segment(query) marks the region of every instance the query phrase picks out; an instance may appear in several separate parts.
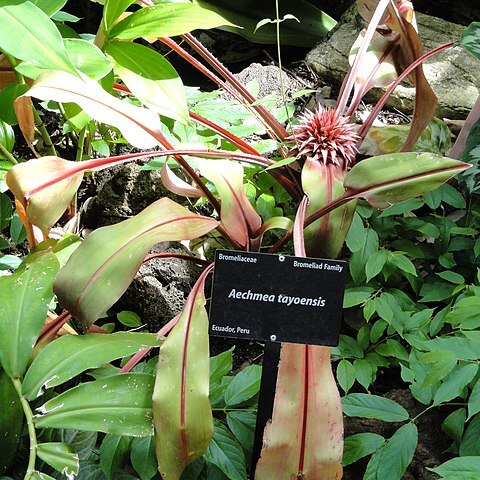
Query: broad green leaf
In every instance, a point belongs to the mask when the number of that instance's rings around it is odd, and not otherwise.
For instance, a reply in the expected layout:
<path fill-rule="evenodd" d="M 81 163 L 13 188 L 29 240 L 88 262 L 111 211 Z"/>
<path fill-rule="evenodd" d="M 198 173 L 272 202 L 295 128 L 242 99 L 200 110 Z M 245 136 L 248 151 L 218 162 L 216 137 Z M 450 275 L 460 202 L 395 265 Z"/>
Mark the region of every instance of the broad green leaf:
<path fill-rule="evenodd" d="M 64 39 L 66 49 L 70 58 L 77 69 L 89 77 L 96 80 L 102 78 L 112 70 L 112 65 L 99 48 L 91 42 L 82 39 L 70 38 L 68 39 Z"/>
<path fill-rule="evenodd" d="M 366 265 L 371 255 L 378 251 L 379 245 L 379 241 L 378 234 L 370 227 L 366 232 L 362 247 L 351 255 L 349 267 L 352 278 L 357 285 L 361 283 L 366 277 L 365 271 Z"/>
<path fill-rule="evenodd" d="M 209 351 L 208 320 L 205 304 L 204 283 L 210 269 L 206 269 L 199 278 L 188 298 L 177 323 L 168 336 L 160 351 L 153 400 L 153 410 L 155 429 L 157 457 L 161 474 L 165 480 L 178 479 L 187 465 L 205 453 L 213 435 L 213 421 L 209 398 Z"/>
<path fill-rule="evenodd" d="M 7 227 L 11 220 L 13 211 L 13 207 L 11 199 L 5 193 L 0 193 L 0 232 Z"/>
<path fill-rule="evenodd" d="M 417 276 L 416 268 L 410 260 L 404 255 L 394 252 L 394 254 L 388 258 L 396 267 L 404 272 L 412 275 Z"/>
<path fill-rule="evenodd" d="M 108 32 L 114 24 L 130 5 L 136 1 L 134 0 L 106 0 L 104 4 L 103 15 L 103 27 L 105 35 L 108 36 Z"/>
<path fill-rule="evenodd" d="M 9 124 L 4 122 L 5 121 L 0 120 L 0 143 L 8 152 L 12 152 L 14 145 L 15 139 L 14 132 L 12 128 Z M 0 153 L 0 158 L 3 158 L 1 151 Z"/>
<path fill-rule="evenodd" d="M 380 449 L 375 452 L 367 466 L 363 479 L 366 480 L 400 480 L 405 472 L 412 459 L 418 443 L 418 430 L 414 423 L 408 423 L 398 429 L 395 433 Z"/>
<path fill-rule="evenodd" d="M 49 228 L 54 225 L 66 210 L 83 178 L 83 172 L 75 173 L 76 162 L 64 160 L 58 157 L 49 156 L 18 164 L 11 168 L 6 175 L 5 180 L 8 186 L 15 196 L 26 208 L 27 217 L 30 222 L 40 228 L 44 233 L 48 233 Z M 61 174 L 65 174 L 66 178 L 35 193 L 30 194 L 35 188 L 56 178 Z"/>
<path fill-rule="evenodd" d="M 14 108 L 14 102 L 17 98 L 25 93 L 29 88 L 27 84 L 11 84 L 7 86 L 7 87 L 0 91 L 0 117 L 3 121 L 12 126 L 17 125 L 18 121 Z M 7 163 L 11 166 L 10 162 Z"/>
<path fill-rule="evenodd" d="M 74 448 L 75 451 L 78 455 L 81 462 L 91 457 L 96 446 L 96 442 L 98 435 L 96 431 L 94 432 L 82 431 L 71 429 L 56 429 L 54 439 L 67 444 Z"/>
<path fill-rule="evenodd" d="M 343 425 L 340 398 L 330 363 L 330 348 L 326 347 L 289 344 L 282 344 L 272 421 L 268 423 L 264 433 L 263 447 L 256 471 L 256 477 L 260 479 L 277 479 L 280 471 L 283 478 L 298 478 L 302 476 L 313 479 L 341 478 L 342 469 L 341 464 L 343 437 Z M 299 465 L 304 465 L 300 472 Z"/>
<path fill-rule="evenodd" d="M 144 108 L 137 107 L 109 94 L 95 81 L 85 76 L 79 78 L 66 72 L 56 71 L 45 73 L 39 76 L 25 95 L 47 101 L 51 100 L 64 103 L 72 102 L 77 104 L 89 115 L 97 121 L 108 124 L 118 128 L 129 143 L 138 148 L 145 149 L 152 148 L 157 145 L 162 135 L 162 128 L 157 114 Z"/>
<path fill-rule="evenodd" d="M 444 380 L 438 389 L 434 397 L 434 404 L 438 405 L 442 403 L 447 402 L 457 397 L 462 395 L 462 392 L 468 384 L 474 378 L 478 371 L 479 367 L 477 364 L 467 364 L 465 365 L 458 365 Z"/>
<path fill-rule="evenodd" d="M 480 306 L 480 296 L 470 296 L 468 297 L 464 297 L 457 301 L 451 311 L 450 311 L 445 315 L 444 320 L 449 323 L 458 328 L 469 330 L 477 329 L 480 325 L 480 319 L 478 314 Z M 450 274 L 455 272 L 446 272 Z"/>
<path fill-rule="evenodd" d="M 468 419 L 472 418 L 475 415 L 480 412 L 480 379 L 474 385 L 468 400 Z"/>
<path fill-rule="evenodd" d="M 461 45 L 477 58 L 480 59 L 480 22 L 472 22 L 464 31 L 460 43 Z"/>
<path fill-rule="evenodd" d="M 339 363 L 337 367 L 336 374 L 337 380 L 339 384 L 346 394 L 347 394 L 350 389 L 353 385 L 355 381 L 355 369 L 353 365 L 348 360 L 342 359 Z"/>
<path fill-rule="evenodd" d="M 100 367 L 116 359 L 131 355 L 142 349 L 160 346 L 162 342 L 154 334 L 130 332 L 118 332 L 110 335 L 98 334 L 74 335 L 66 335 L 48 344 L 36 357 L 25 376 L 22 388 L 23 395 L 31 400 L 42 394 L 44 389 L 59 385 L 88 369 Z"/>
<path fill-rule="evenodd" d="M 262 370 L 260 366 L 256 365 L 250 365 L 236 375 L 227 388 L 225 394 L 225 401 L 228 406 L 233 406 L 238 405 L 248 400 L 258 393 L 260 387 L 261 373 Z"/>
<path fill-rule="evenodd" d="M 250 410 L 239 410 L 237 411 L 229 411 L 226 418 L 228 426 L 245 451 L 252 453 L 257 414 L 256 411 Z"/>
<path fill-rule="evenodd" d="M 437 385 L 454 369 L 457 364 L 457 359 L 454 353 L 455 352 L 438 350 L 439 351 L 428 352 L 420 357 L 420 363 L 432 363 L 431 373 L 423 380 L 423 386 L 428 386 Z"/>
<path fill-rule="evenodd" d="M 246 471 L 245 457 L 241 446 L 224 425 L 216 420 L 214 434 L 212 440 L 205 455 L 206 460 L 214 464 L 231 480 L 244 480 L 246 475 Z"/>
<path fill-rule="evenodd" d="M 56 470 L 64 475 L 68 478 L 72 478 L 78 474 L 79 470 L 79 458 L 71 446 L 67 445 L 66 443 L 54 442 L 42 443 L 37 446 L 37 454 L 40 459 L 48 464 Z"/>
<path fill-rule="evenodd" d="M 120 468 L 126 463 L 132 440 L 131 438 L 124 436 L 108 434 L 104 438 L 100 447 L 100 464 L 105 475 L 108 479 L 117 480 Z M 152 437 L 144 437 L 148 439 Z"/>
<path fill-rule="evenodd" d="M 210 383 L 213 384 L 221 380 L 223 376 L 229 373 L 232 369 L 232 358 L 233 346 L 232 348 L 215 356 L 210 358 Z"/>
<path fill-rule="evenodd" d="M 353 364 L 355 371 L 355 377 L 360 384 L 368 391 L 369 387 L 373 383 L 376 373 L 376 369 L 375 365 L 370 362 L 366 359 L 356 359 Z"/>
<path fill-rule="evenodd" d="M 67 0 L 29 0 L 39 8 L 45 12 L 50 18 L 59 11 L 67 2 Z"/>
<path fill-rule="evenodd" d="M 10 237 L 13 243 L 18 244 L 22 243 L 27 237 L 26 231 L 24 226 L 19 216 L 17 211 L 15 211 L 12 216 L 9 231 Z"/>
<path fill-rule="evenodd" d="M 427 468 L 427 469 L 440 475 L 443 480 L 475 480 L 479 478 L 480 474 L 480 456 L 468 456 L 466 457 L 458 457 L 450 460 L 435 468 Z"/>
<path fill-rule="evenodd" d="M 343 308 L 349 308 L 361 304 L 365 303 L 370 297 L 374 291 L 373 287 L 363 286 L 361 287 L 357 287 L 347 288 L 344 295 Z"/>
<path fill-rule="evenodd" d="M 358 163 L 346 174 L 344 184 L 347 196 L 352 198 L 361 197 L 366 199 L 374 208 L 385 208 L 391 205 L 422 194 L 439 186 L 453 176 L 470 167 L 470 165 L 456 160 L 427 153 L 398 153 L 369 158 Z"/>
<path fill-rule="evenodd" d="M 422 207 L 424 203 L 421 199 L 417 198 L 412 198 L 391 206 L 380 213 L 379 218 L 392 216 L 410 212 Z"/>
<path fill-rule="evenodd" d="M 21 377 L 26 371 L 31 352 L 39 335 L 46 318 L 47 308 L 53 296 L 52 283 L 59 266 L 58 261 L 50 250 L 29 255 L 19 268 L 12 275 L 0 277 L 0 298 L 2 298 L 2 307 L 0 311 L 0 361 L 6 373 L 11 377 Z"/>
<path fill-rule="evenodd" d="M 345 466 L 349 465 L 366 456 L 374 452 L 384 444 L 385 440 L 383 436 L 373 433 L 361 433 L 357 434 L 351 435 L 345 439 L 342 465 Z"/>
<path fill-rule="evenodd" d="M 389 257 L 385 250 L 381 249 L 376 252 L 373 252 L 369 257 L 366 263 L 365 267 L 366 281 L 368 282 L 377 275 L 381 272 L 386 262 Z"/>
<path fill-rule="evenodd" d="M 276 17 L 275 3 L 263 2 L 257 2 L 253 0 L 243 0 L 241 4 L 234 0 L 208 0 L 200 2 L 202 5 L 209 6 L 240 27 L 222 27 L 223 30 L 232 31 L 252 42 L 264 44 L 276 44 L 277 40 L 276 31 L 276 20 L 269 20 Z M 300 21 L 281 21 L 280 31 L 283 45 L 312 47 L 320 41 L 336 24 L 335 20 L 323 12 L 310 2 L 303 0 L 296 0 L 294 4 L 287 0 L 278 0 L 280 18 L 290 19 L 295 18 Z M 262 29 L 258 26 L 263 23 Z"/>
<path fill-rule="evenodd" d="M 465 278 L 461 275 L 455 272 L 451 271 L 445 271 L 443 272 L 437 272 L 436 275 L 437 275 L 441 278 L 447 281 L 458 285 L 461 284 L 465 283 Z"/>
<path fill-rule="evenodd" d="M 153 111 L 183 123 L 189 123 L 189 115 L 184 86 L 179 76 L 168 60 L 153 49 L 139 44 L 120 41 L 114 41 L 106 45 L 106 53 L 115 61 L 115 71 L 136 98 Z"/>
<path fill-rule="evenodd" d="M 65 266 L 60 271 L 56 278 L 54 288 L 60 303 L 87 327 L 94 322 L 113 305 L 128 287 L 151 246 L 161 241 L 190 240 L 201 236 L 217 226 L 217 221 L 194 214 L 167 198 L 162 198 L 149 206 L 136 216 L 112 226 L 103 227 L 90 234 L 72 255 Z"/>
<path fill-rule="evenodd" d="M 363 221 L 360 215 L 356 211 L 355 213 L 346 238 L 346 243 L 351 252 L 355 252 L 360 250 L 363 246 L 367 230 L 364 226 Z"/>
<path fill-rule="evenodd" d="M 344 413 L 349 416 L 369 418 L 373 418 L 389 422 L 399 422 L 408 420 L 409 416 L 408 412 L 400 405 L 394 401 L 387 398 L 361 393 L 352 393 L 342 398 L 342 406 Z"/>
<path fill-rule="evenodd" d="M 141 326 L 142 324 L 141 317 L 140 319 L 139 315 L 134 312 L 128 311 L 122 311 L 117 314 L 117 317 L 120 322 L 121 323 L 126 326 L 129 327 L 133 328 Z"/>
<path fill-rule="evenodd" d="M 118 23 L 110 30 L 110 39 L 116 38 L 122 40 L 129 40 L 141 37 L 153 38 L 162 37 L 170 37 L 184 34 L 196 29 L 206 29 L 218 27 L 222 25 L 234 25 L 220 15 L 211 10 L 202 7 L 200 2 L 195 1 L 187 3 L 165 3 L 143 8 L 130 15 Z"/>
<path fill-rule="evenodd" d="M 466 412 L 465 408 L 459 408 L 448 415 L 441 426 L 441 430 L 450 437 L 453 441 L 453 445 L 456 450 L 457 451 L 464 432 L 466 419 Z"/>
<path fill-rule="evenodd" d="M 155 452 L 155 436 L 150 437 L 134 438 L 131 446 L 130 457 L 132 465 L 142 480 L 150 480 L 157 472 L 157 462 Z"/>
<path fill-rule="evenodd" d="M 20 0 L 4 0 L 0 5 L 0 23 L 3 27 L 0 31 L 0 49 L 18 59 L 29 61 L 38 67 L 54 70 L 63 70 L 76 76 L 76 71 L 65 49 L 61 35 L 55 25 L 43 11 L 31 2 Z"/>
<path fill-rule="evenodd" d="M 479 436 L 480 422 L 480 416 L 476 415 L 470 422 L 463 435 L 461 442 L 459 446 L 459 455 L 463 457 L 464 456 L 480 456 L 480 443 L 478 440 Z"/>
<path fill-rule="evenodd" d="M 12 255 L 4 255 L 0 254 L 0 270 L 14 270 L 21 264 L 21 260 L 19 257 Z"/>
<path fill-rule="evenodd" d="M 140 373 L 128 373 L 109 377 L 91 382 L 81 384 L 65 392 L 50 400 L 38 409 L 40 413 L 34 416 L 34 421 L 37 427 L 62 428 L 67 428 L 96 431 L 126 436 L 149 436 L 153 434 L 152 411 L 152 395 L 154 379 L 151 375 Z"/>
<path fill-rule="evenodd" d="M 0 475 L 4 475 L 14 461 L 22 431 L 24 418 L 23 411 L 18 394 L 11 380 L 4 371 L 0 367 L 0 432 L 2 432 L 2 447 L 0 450 Z"/>

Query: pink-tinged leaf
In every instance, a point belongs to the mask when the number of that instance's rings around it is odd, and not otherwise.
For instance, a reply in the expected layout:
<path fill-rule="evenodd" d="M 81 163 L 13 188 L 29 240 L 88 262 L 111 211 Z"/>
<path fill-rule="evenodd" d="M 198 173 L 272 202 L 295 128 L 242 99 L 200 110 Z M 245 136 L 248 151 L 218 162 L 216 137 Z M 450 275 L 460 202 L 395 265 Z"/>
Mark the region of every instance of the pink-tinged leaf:
<path fill-rule="evenodd" d="M 407 199 L 415 197 L 436 188 L 455 175 L 470 167 L 470 165 L 456 160 L 429 153 L 396 153 L 369 158 L 358 163 L 345 176 L 344 185 L 346 192 L 344 198 L 364 198 L 373 206 L 377 208 L 386 208 L 391 205 Z"/>
<path fill-rule="evenodd" d="M 192 240 L 205 234 L 217 226 L 218 222 L 213 219 L 194 214 L 167 198 L 162 198 L 152 204 L 134 217 L 114 225 L 100 228 L 88 236 L 82 244 L 72 255 L 66 264 L 59 272 L 55 281 L 54 289 L 60 304 L 66 309 L 87 328 L 93 323 L 114 304 L 128 287 L 143 261 L 144 257 L 153 244 L 164 241 Z"/>
<path fill-rule="evenodd" d="M 306 257 L 304 235 L 304 224 L 307 206 L 308 206 L 308 197 L 304 196 L 298 207 L 293 228 L 293 233 L 294 251 L 296 256 Z"/>
<path fill-rule="evenodd" d="M 272 421 L 267 425 L 264 435 L 262 453 L 255 472 L 255 480 L 290 480 L 294 479 L 313 480 L 339 480 L 342 476 L 342 465 L 343 422 L 340 398 L 330 365 L 330 347 L 283 344 L 281 354 Z"/>
<path fill-rule="evenodd" d="M 249 239 L 260 227 L 262 220 L 250 203 L 243 189 L 243 167 L 237 163 L 226 161 L 210 161 L 197 159 L 196 161 L 202 175 L 214 184 L 221 199 L 221 224 L 232 238 L 245 248 L 249 247 Z"/>
<path fill-rule="evenodd" d="M 189 296 L 177 323 L 168 336 L 160 351 L 157 374 L 153 397 L 153 412 L 156 442 L 156 449 L 160 472 L 164 480 L 178 480 L 186 466 L 205 453 L 213 434 L 213 421 L 209 398 L 209 354 L 208 319 L 205 307 L 206 301 L 204 291 L 205 279 L 212 268 L 208 267 L 198 280 Z"/>
<path fill-rule="evenodd" d="M 35 97 L 44 100 L 52 100 L 60 102 L 72 102 L 77 104 L 90 116 L 96 120 L 117 127 L 130 144 L 141 149 L 154 148 L 163 136 L 161 132 L 161 124 L 157 114 L 144 108 L 134 106 L 119 99 L 109 94 L 95 81 L 86 77 L 79 78 L 63 71 L 54 71 L 45 73 L 39 76 L 25 96 Z"/>
<path fill-rule="evenodd" d="M 288 230 L 286 231 L 293 229 L 293 224 L 292 220 L 286 217 L 271 217 L 265 221 L 263 225 L 255 232 L 252 239 L 255 243 L 259 245 L 262 243 L 263 235 L 268 231 L 273 229 Z"/>
<path fill-rule="evenodd" d="M 204 196 L 203 192 L 196 187 L 189 184 L 173 173 L 173 172 L 168 166 L 166 161 L 162 168 L 161 173 L 161 177 L 163 185 L 170 191 L 175 194 L 184 196 L 188 197 L 197 198 Z"/>
<path fill-rule="evenodd" d="M 420 64 L 412 73 L 409 77 L 416 88 L 415 93 L 415 103 L 411 129 L 402 150 L 409 151 L 414 145 L 423 131 L 435 114 L 437 99 L 425 76 L 422 66 Z M 410 18 L 415 19 L 409 16 L 409 11 L 400 10 L 389 4 L 388 9 L 390 16 L 388 22 L 388 26 L 399 35 L 399 42 L 400 48 L 397 52 L 395 58 L 397 63 L 398 73 L 402 72 L 422 55 L 423 47 L 419 36 L 413 24 L 406 19 Z M 400 6 L 406 2 L 399 2 Z"/>
<path fill-rule="evenodd" d="M 350 202 L 345 205 L 336 209 L 310 225 L 304 230 L 306 251 L 309 256 L 323 256 L 327 258 L 336 258 L 340 252 L 348 232 L 355 208 L 355 202 Z M 305 214 L 309 215 L 321 209 L 345 193 L 343 185 L 345 171 L 334 164 L 324 164 L 320 162 L 307 159 L 302 170 L 302 185 L 305 193 L 309 199 L 309 205 Z"/>
<path fill-rule="evenodd" d="M 35 127 L 33 112 L 33 105 L 30 97 L 22 97 L 17 98 L 14 104 L 15 111 L 21 131 L 29 145 L 33 142 L 35 135 L 34 127 Z"/>
<path fill-rule="evenodd" d="M 83 172 L 73 173 L 79 164 L 54 156 L 31 160 L 27 162 L 17 164 L 8 171 L 5 177 L 6 184 L 14 194 L 17 200 L 24 206 L 29 223 L 38 226 L 47 236 L 49 228 L 55 224 L 68 207 L 83 178 Z M 48 187 L 33 194 L 28 194 L 41 183 L 45 183 L 64 174 L 68 176 L 64 179 Z"/>

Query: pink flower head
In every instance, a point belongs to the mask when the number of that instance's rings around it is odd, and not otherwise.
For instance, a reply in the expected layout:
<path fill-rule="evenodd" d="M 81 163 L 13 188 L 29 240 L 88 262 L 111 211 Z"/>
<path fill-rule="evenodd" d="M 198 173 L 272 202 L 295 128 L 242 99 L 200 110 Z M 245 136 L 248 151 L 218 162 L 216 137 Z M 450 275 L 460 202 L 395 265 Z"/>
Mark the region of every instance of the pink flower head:
<path fill-rule="evenodd" d="M 323 162 L 325 165 L 330 164 L 337 165 L 343 169 L 346 169 L 353 165 L 357 151 L 356 145 L 359 138 L 358 134 L 354 130 L 354 125 L 348 122 L 348 118 L 340 115 L 336 110 L 320 106 L 316 112 L 307 111 L 300 118 L 300 124 L 293 126 L 294 136 L 297 143 L 298 150 L 298 154 Z"/>

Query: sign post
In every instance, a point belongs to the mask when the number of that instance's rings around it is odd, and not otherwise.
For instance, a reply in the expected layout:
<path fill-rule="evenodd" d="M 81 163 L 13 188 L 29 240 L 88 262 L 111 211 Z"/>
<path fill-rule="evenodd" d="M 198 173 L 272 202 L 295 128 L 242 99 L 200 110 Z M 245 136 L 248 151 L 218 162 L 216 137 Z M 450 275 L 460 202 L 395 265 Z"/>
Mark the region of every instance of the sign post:
<path fill-rule="evenodd" d="M 272 415 L 278 369 L 281 342 L 329 346 L 338 346 L 347 263 L 342 261 L 224 250 L 217 250 L 216 254 L 209 319 L 210 319 L 209 334 L 215 336 L 255 340 L 265 343 L 265 349 L 252 463 L 252 476 L 261 451 L 264 427 Z"/>

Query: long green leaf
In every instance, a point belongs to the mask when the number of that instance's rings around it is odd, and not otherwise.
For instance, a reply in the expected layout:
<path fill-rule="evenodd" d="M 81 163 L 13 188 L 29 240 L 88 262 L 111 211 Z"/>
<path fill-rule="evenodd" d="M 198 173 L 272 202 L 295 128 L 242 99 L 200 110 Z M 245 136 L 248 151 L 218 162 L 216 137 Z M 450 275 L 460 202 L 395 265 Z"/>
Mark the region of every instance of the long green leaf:
<path fill-rule="evenodd" d="M 47 250 L 29 255 L 16 272 L 9 276 L 0 276 L 0 296 L 1 300 L 0 317 L 0 362 L 7 374 L 11 377 L 21 377 L 26 370 L 31 352 L 38 337 L 45 321 L 48 306 L 53 296 L 52 285 L 54 277 L 59 267 L 58 259 L 51 251 Z"/>
<path fill-rule="evenodd" d="M 59 302 L 87 327 L 95 321 L 113 305 L 128 287 L 151 246 L 161 241 L 190 240 L 201 236 L 216 227 L 218 223 L 212 219 L 194 214 L 167 198 L 162 198 L 145 209 L 135 217 L 115 225 L 101 228 L 92 233 L 72 255 L 65 266 L 57 275 L 54 286 Z"/>
<path fill-rule="evenodd" d="M 449 480 L 477 480 L 480 476 L 480 456 L 469 456 L 465 457 L 459 457 L 451 459 L 435 468 L 427 468 L 427 469 L 440 475 L 442 479 Z"/>
<path fill-rule="evenodd" d="M 23 411 L 19 397 L 11 380 L 4 371 L 0 367 L 0 432 L 2 432 L 2 446 L 0 450 L 0 475 L 4 475 L 14 461 L 23 427 Z"/>
<path fill-rule="evenodd" d="M 118 23 L 111 29 L 110 36 L 111 39 L 115 38 L 123 40 L 129 40 L 141 37 L 167 37 L 181 35 L 196 29 L 205 29 L 214 28 L 223 25 L 234 25 L 215 12 L 207 8 L 203 8 L 200 2 L 194 1 L 186 3 L 164 3 L 144 8 L 130 15 Z"/>
<path fill-rule="evenodd" d="M 168 60 L 152 49 L 135 43 L 115 41 L 106 45 L 106 53 L 116 62 L 115 71 L 134 95 L 146 106 L 160 114 L 184 123 L 190 122 L 184 86 L 179 76 Z"/>
<path fill-rule="evenodd" d="M 61 35 L 55 25 L 43 11 L 31 2 L 22 0 L 5 0 L 0 3 L 0 23 L 2 27 L 0 31 L 0 49 L 18 59 L 29 61 L 38 67 L 56 70 L 63 70 L 75 75 L 76 71 L 65 49 Z"/>
<path fill-rule="evenodd" d="M 362 417 L 369 418 L 374 418 L 389 422 L 395 422 L 404 421 L 409 418 L 408 412 L 400 405 L 392 400 L 374 395 L 358 393 L 354 393 L 346 396 L 342 399 L 342 405 L 344 413 L 348 416 Z"/>
<path fill-rule="evenodd" d="M 274 2 L 259 2 L 255 0 L 244 0 L 240 2 L 236 0 L 207 0 L 200 3 L 204 5 L 209 5 L 216 11 L 233 23 L 242 27 L 222 27 L 222 29 L 234 32 L 246 38 L 251 42 L 276 44 L 277 40 L 276 31 L 276 24 L 274 20 L 276 16 Z M 312 47 L 316 44 L 336 25 L 336 21 L 316 7 L 311 2 L 304 0 L 297 0 L 293 2 L 289 0 L 278 0 L 280 19 L 289 13 L 295 17 L 284 21 L 280 25 L 282 45 Z M 258 22 L 270 19 L 268 23 L 258 29 Z"/>
<path fill-rule="evenodd" d="M 154 417 L 157 455 L 160 471 L 164 480 L 178 480 L 185 467 L 205 452 L 213 434 L 213 421 L 209 399 L 209 356 L 208 319 L 205 307 L 204 283 L 209 270 L 206 270 L 198 280 L 188 298 L 178 322 L 165 341 L 160 351 L 158 368 L 153 399 L 153 413 Z"/>
<path fill-rule="evenodd" d="M 368 465 L 364 476 L 364 480 L 400 480 L 405 472 L 413 457 L 418 441 L 418 430 L 414 423 L 407 423 L 397 430 L 393 436 L 373 455 Z"/>
<path fill-rule="evenodd" d="M 79 468 L 79 458 L 71 446 L 67 445 L 66 443 L 56 442 L 51 442 L 47 443 L 38 444 L 37 450 L 37 454 L 40 459 L 47 463 L 59 472 L 64 474 L 68 478 L 72 478 L 78 474 Z"/>
<path fill-rule="evenodd" d="M 50 400 L 38 409 L 40 413 L 34 416 L 34 421 L 37 427 L 62 428 L 97 431 L 119 435 L 138 436 L 149 436 L 153 434 L 152 413 L 151 409 L 154 378 L 150 374 L 136 373 L 117 375 L 91 382 L 82 384 L 69 390 Z"/>
<path fill-rule="evenodd" d="M 346 196 L 354 198 L 359 197 L 365 198 L 371 205 L 377 208 L 386 208 L 393 204 L 422 194 L 436 188 L 453 176 L 470 167 L 470 165 L 456 160 L 429 153 L 398 153 L 373 157 L 362 161 L 355 165 L 345 176 L 344 185 L 346 192 Z"/>
<path fill-rule="evenodd" d="M 115 359 L 131 355 L 142 349 L 160 346 L 162 342 L 155 335 L 147 333 L 123 332 L 118 332 L 110 335 L 99 334 L 73 335 L 64 336 L 48 344 L 37 356 L 25 375 L 22 387 L 22 392 L 25 397 L 31 400 L 42 394 L 44 388 L 50 388 L 61 384 L 88 369 L 102 366 Z"/>

